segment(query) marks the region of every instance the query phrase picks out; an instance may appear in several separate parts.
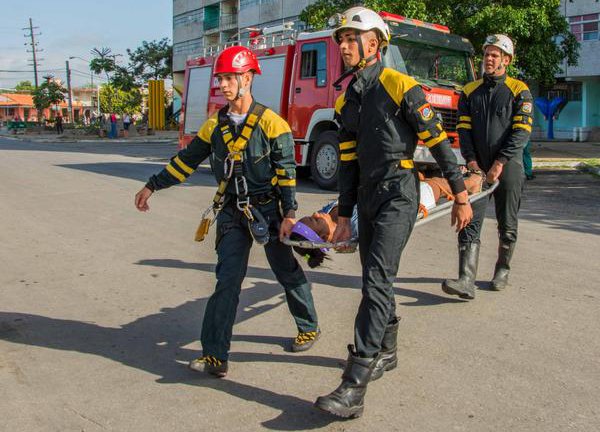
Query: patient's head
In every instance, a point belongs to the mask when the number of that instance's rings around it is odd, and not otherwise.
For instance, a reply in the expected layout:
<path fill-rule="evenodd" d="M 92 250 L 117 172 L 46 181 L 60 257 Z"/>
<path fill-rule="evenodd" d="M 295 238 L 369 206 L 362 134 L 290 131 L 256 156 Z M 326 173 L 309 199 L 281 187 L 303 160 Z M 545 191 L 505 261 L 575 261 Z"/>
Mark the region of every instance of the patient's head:
<path fill-rule="evenodd" d="M 305 221 L 314 226 L 315 225 L 314 220 L 310 218 L 304 218 L 297 222 L 293 228 L 289 239 L 293 240 L 308 241 L 313 243 L 318 243 L 324 240 L 321 236 L 319 236 L 315 230 L 304 222 Z M 327 257 L 326 249 L 314 248 L 306 248 L 294 245 L 293 250 L 307 260 L 309 267 L 314 268 L 320 266 Z"/>
<path fill-rule="evenodd" d="M 304 217 L 298 221 L 301 222 L 305 225 L 311 229 L 322 239 L 327 242 L 331 241 L 333 237 L 333 234 L 337 225 L 332 219 L 331 216 L 325 213 L 314 213 L 313 215 Z"/>

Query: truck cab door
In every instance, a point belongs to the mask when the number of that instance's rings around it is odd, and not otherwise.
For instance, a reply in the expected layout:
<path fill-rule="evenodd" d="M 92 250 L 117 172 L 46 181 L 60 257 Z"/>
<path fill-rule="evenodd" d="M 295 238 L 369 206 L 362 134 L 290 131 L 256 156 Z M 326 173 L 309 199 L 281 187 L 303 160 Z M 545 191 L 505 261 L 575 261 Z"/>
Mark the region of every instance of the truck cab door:
<path fill-rule="evenodd" d="M 299 41 L 297 51 L 297 56 L 292 83 L 288 120 L 293 131 L 295 138 L 302 139 L 306 136 L 308 126 L 314 111 L 321 108 L 327 108 L 329 104 L 329 96 L 331 84 L 328 79 L 327 57 L 327 43 L 323 41 Z"/>

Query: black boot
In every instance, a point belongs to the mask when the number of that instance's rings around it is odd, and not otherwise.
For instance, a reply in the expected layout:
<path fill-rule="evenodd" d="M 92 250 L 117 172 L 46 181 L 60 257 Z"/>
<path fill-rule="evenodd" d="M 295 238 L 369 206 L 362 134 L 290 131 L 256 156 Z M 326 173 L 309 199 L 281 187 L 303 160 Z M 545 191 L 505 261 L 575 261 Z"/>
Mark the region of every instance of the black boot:
<path fill-rule="evenodd" d="M 379 358 L 375 366 L 371 377 L 371 381 L 374 381 L 382 377 L 385 371 L 389 371 L 397 367 L 397 336 L 400 317 L 396 317 L 394 321 L 386 326 L 385 332 L 382 341 L 382 348 L 379 355 Z"/>
<path fill-rule="evenodd" d="M 358 357 L 353 345 L 348 346 L 349 353 L 346 367 L 342 376 L 342 382 L 338 388 L 329 395 L 318 397 L 314 405 L 318 408 L 334 415 L 345 418 L 356 418 L 362 415 L 364 408 L 364 398 L 367 389 L 367 385 L 371 378 L 372 372 L 379 357 L 367 358 Z"/>
<path fill-rule="evenodd" d="M 480 243 L 459 243 L 459 278 L 456 280 L 445 280 L 442 284 L 442 289 L 446 294 L 457 295 L 461 298 L 466 299 L 474 299 L 475 295 L 475 286 L 474 284 L 477 273 Z"/>
<path fill-rule="evenodd" d="M 503 290 L 508 284 L 508 279 L 510 271 L 510 263 L 516 242 L 507 243 L 500 240 L 498 251 L 498 259 L 496 264 L 493 278 L 491 282 L 491 289 L 497 291 Z"/>

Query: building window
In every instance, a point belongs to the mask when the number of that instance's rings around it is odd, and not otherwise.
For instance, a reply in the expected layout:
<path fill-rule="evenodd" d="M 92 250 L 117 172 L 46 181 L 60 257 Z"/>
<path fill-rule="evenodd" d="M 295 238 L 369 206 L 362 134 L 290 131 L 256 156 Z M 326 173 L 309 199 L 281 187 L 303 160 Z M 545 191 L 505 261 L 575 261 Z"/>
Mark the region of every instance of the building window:
<path fill-rule="evenodd" d="M 174 27 L 195 24 L 201 22 L 204 18 L 204 13 L 203 9 L 200 9 L 184 13 L 173 17 L 173 21 Z"/>
<path fill-rule="evenodd" d="M 578 41 L 599 40 L 599 13 L 593 14 L 581 15 L 569 17 L 570 30 L 575 36 Z"/>
<path fill-rule="evenodd" d="M 219 4 L 211 5 L 204 8 L 204 31 L 212 30 L 219 27 L 220 19 L 220 15 Z"/>
<path fill-rule="evenodd" d="M 326 42 L 318 42 L 316 43 L 310 43 L 302 45 L 302 50 L 300 78 L 303 79 L 316 78 L 316 87 L 322 87 L 326 85 L 327 77 L 326 46 Z"/>
<path fill-rule="evenodd" d="M 577 81 L 557 81 L 552 88 L 541 88 L 540 95 L 545 96 L 551 101 L 554 97 L 562 97 L 568 101 L 582 101 L 582 83 Z"/>

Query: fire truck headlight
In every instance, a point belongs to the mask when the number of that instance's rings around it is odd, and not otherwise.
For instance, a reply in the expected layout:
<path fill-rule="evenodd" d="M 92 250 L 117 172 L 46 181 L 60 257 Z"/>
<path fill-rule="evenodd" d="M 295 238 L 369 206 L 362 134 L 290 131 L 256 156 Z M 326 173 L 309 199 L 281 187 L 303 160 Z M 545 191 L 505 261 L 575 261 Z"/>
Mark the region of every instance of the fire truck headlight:
<path fill-rule="evenodd" d="M 328 26 L 331 28 L 335 28 L 339 26 L 342 21 L 342 15 L 339 13 L 337 13 L 333 15 L 328 19 Z"/>

